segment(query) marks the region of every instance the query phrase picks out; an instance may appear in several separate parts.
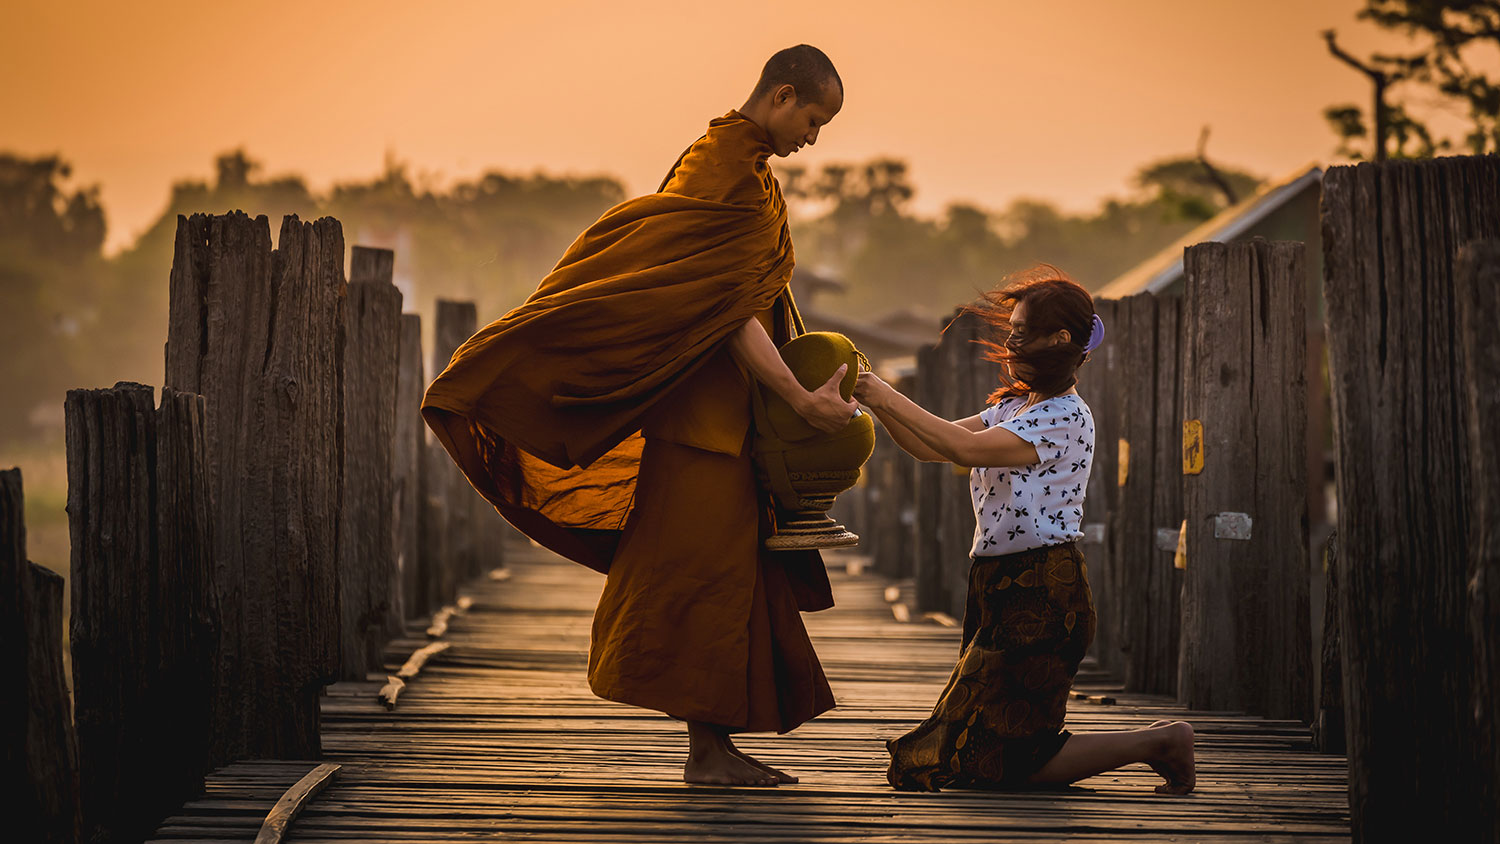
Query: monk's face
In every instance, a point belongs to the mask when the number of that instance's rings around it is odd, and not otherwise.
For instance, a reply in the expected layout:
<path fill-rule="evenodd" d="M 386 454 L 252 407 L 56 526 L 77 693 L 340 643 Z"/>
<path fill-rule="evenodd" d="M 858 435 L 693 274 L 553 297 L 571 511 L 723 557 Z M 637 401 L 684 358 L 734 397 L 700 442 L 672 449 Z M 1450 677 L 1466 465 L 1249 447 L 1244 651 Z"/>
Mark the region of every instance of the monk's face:
<path fill-rule="evenodd" d="M 773 96 L 766 128 L 771 137 L 775 155 L 783 157 L 788 156 L 803 147 L 816 143 L 821 128 L 833 119 L 842 107 L 843 95 L 836 84 L 825 85 L 817 98 L 799 98 L 791 85 L 782 85 Z"/>

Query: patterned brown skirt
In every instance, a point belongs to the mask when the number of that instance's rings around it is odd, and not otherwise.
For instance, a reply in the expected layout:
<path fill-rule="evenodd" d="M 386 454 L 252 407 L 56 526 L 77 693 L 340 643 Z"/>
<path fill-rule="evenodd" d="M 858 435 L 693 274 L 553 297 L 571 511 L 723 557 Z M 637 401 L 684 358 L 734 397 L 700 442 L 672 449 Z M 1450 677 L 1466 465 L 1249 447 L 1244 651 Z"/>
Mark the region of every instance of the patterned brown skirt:
<path fill-rule="evenodd" d="M 960 659 L 931 716 L 910 732 L 886 743 L 892 757 L 887 779 L 896 790 L 937 791 L 945 787 L 1019 789 L 1058 752 L 1071 734 L 1062 728 L 1073 677 L 1095 633 L 1095 614 L 1083 556 L 1073 542 L 1001 556 L 975 558 L 971 569 Z"/>

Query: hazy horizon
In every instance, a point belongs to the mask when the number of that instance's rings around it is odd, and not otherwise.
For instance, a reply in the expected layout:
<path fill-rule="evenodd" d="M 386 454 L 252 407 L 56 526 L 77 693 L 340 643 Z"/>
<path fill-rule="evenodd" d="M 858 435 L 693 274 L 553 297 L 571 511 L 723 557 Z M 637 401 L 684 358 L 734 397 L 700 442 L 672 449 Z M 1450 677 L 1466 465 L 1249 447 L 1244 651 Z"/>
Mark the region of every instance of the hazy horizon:
<path fill-rule="evenodd" d="M 888 156 L 909 162 L 916 211 L 929 215 L 956 201 L 998 209 L 1019 197 L 1039 198 L 1078 212 L 1130 191 L 1133 170 L 1151 159 L 1193 152 L 1201 126 L 1211 125 L 1210 158 L 1275 180 L 1312 161 L 1330 162 L 1336 139 L 1320 113 L 1329 104 L 1368 101 L 1367 81 L 1329 56 L 1318 32 L 1332 26 L 1355 53 L 1402 42 L 1354 19 L 1360 0 L 1233 2 L 932 3 L 915 10 L 906 4 L 852 3 L 761 3 L 767 14 L 745 21 L 724 6 L 670 2 L 517 4 L 503 3 L 257 5 L 255 15 L 235 17 L 239 9 L 168 1 L 146 11 L 93 1 L 43 3 L 24 0 L 14 12 L 19 24 L 0 37 L 10 84 L 0 91 L 0 149 L 25 155 L 60 154 L 74 165 L 71 188 L 97 183 L 109 222 L 108 251 L 127 245 L 164 210 L 174 179 L 211 179 L 215 155 L 238 147 L 265 164 L 263 175 L 301 174 L 315 191 L 379 174 L 389 153 L 440 186 L 493 169 L 618 177 L 631 195 L 653 190 L 665 169 L 711 118 L 741 104 L 768 53 L 796 42 L 816 43 L 832 56 L 846 82 L 846 105 L 816 145 L 788 160 L 807 166 Z"/>

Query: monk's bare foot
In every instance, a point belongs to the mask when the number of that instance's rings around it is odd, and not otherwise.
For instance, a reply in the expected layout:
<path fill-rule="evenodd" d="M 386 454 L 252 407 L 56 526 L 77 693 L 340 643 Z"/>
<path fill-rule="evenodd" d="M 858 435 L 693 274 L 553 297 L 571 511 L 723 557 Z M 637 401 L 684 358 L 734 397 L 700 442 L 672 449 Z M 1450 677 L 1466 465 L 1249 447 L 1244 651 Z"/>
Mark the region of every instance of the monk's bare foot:
<path fill-rule="evenodd" d="M 707 748 L 691 752 L 684 769 L 684 781 L 691 784 L 772 787 L 778 785 L 778 777 L 769 771 L 742 758 L 726 748 Z"/>
<path fill-rule="evenodd" d="M 684 781 L 694 784 L 757 786 L 774 786 L 778 784 L 778 776 L 741 755 L 731 741 L 726 728 L 704 722 L 688 721 L 689 753 L 684 772 Z"/>
<path fill-rule="evenodd" d="M 739 758 L 776 778 L 779 784 L 793 784 L 800 781 L 797 777 L 783 772 L 760 761 L 736 748 L 732 748 L 732 752 Z"/>
<path fill-rule="evenodd" d="M 1149 729 L 1160 734 L 1159 750 L 1149 764 L 1166 781 L 1154 790 L 1159 794 L 1182 795 L 1192 792 L 1196 783 L 1194 744 L 1194 731 L 1189 723 L 1182 721 L 1157 721 Z"/>

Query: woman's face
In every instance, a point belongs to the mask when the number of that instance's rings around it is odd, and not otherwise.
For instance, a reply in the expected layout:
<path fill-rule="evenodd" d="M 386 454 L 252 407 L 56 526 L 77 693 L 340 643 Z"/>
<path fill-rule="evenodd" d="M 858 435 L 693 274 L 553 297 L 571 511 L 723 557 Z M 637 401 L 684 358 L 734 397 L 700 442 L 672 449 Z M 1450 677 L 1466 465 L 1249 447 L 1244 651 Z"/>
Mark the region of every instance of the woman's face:
<path fill-rule="evenodd" d="M 1026 301 L 1020 301 L 1015 307 L 1010 317 L 1011 331 L 1005 345 L 1013 351 L 1020 351 L 1040 340 L 1046 340 L 1042 347 L 1048 347 L 1071 340 L 1070 332 L 1066 329 L 1061 329 L 1045 337 L 1041 337 L 1032 332 L 1027 322 L 1028 306 Z"/>

